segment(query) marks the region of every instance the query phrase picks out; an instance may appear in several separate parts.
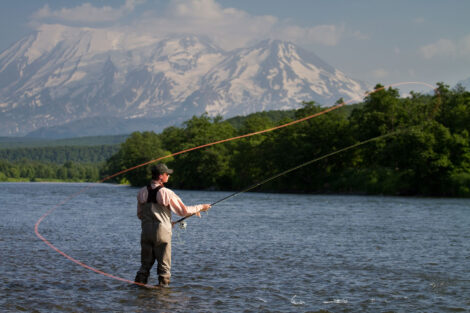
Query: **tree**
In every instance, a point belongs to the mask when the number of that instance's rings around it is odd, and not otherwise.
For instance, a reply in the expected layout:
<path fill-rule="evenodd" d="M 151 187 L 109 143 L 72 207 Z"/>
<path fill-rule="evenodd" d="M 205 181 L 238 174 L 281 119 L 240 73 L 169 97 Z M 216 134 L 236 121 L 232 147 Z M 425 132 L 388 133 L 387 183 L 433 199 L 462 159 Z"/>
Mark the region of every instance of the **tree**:
<path fill-rule="evenodd" d="M 170 152 L 163 149 L 161 140 L 154 132 L 150 132 L 135 132 L 130 135 L 125 142 L 121 144 L 121 148 L 117 153 L 107 160 L 106 164 L 102 172 L 105 175 L 112 175 L 119 172 L 150 161 L 170 154 Z M 114 178 L 114 181 L 121 181 L 124 179 L 128 181 L 132 186 L 139 186 L 147 184 L 151 176 L 150 170 L 151 164 L 147 165 L 141 166 L 134 170 L 126 172 L 120 176 Z"/>
<path fill-rule="evenodd" d="M 220 189 L 240 189 L 308 161 L 371 139 L 377 140 L 324 159 L 262 186 L 261 190 L 297 192 L 342 192 L 449 196 L 470 196 L 470 93 L 459 87 L 450 90 L 445 84 L 439 84 L 435 95 L 412 93 L 410 97 L 401 98 L 397 90 L 392 88 L 384 89 L 377 84 L 378 91 L 369 95 L 364 102 L 333 111 L 295 125 L 274 131 L 216 145 L 177 155 L 168 166 L 175 168 L 176 179 L 170 181 L 176 188 L 197 189 L 215 188 Z M 237 117 L 228 122 L 218 117 L 212 118 L 205 114 L 186 121 L 183 127 L 169 127 L 159 135 L 152 133 L 134 133 L 106 163 L 106 173 L 112 174 L 169 153 L 189 149 L 212 142 L 262 130 L 320 112 L 324 109 L 312 102 L 305 102 L 302 108 L 284 114 L 278 111 L 257 113 L 246 117 Z M 147 167 L 143 167 L 120 176 L 122 180 L 129 181 L 134 185 L 141 185 L 147 182 L 149 175 Z M 5 173 L 13 173 L 16 168 L 14 164 L 1 171 Z M 69 171 L 78 165 L 74 164 L 64 169 Z M 78 166 L 77 176 L 84 175 Z"/>
<path fill-rule="evenodd" d="M 266 133 L 263 133 L 241 139 L 235 143 L 235 146 L 230 163 L 230 166 L 233 170 L 233 186 L 236 188 L 243 188 L 256 182 L 263 178 L 265 165 L 263 165 L 268 159 L 264 149 L 261 148 L 262 144 L 270 135 Z M 243 120 L 239 133 L 241 135 L 247 134 L 267 129 L 272 128 L 274 125 L 272 120 L 266 116 L 256 115 L 252 115 Z"/>
<path fill-rule="evenodd" d="M 172 181 L 172 185 L 181 188 L 194 189 L 217 188 L 224 189 L 230 187 L 230 179 L 232 172 L 229 166 L 229 162 L 231 155 L 231 148 L 233 144 L 229 142 L 197 150 L 177 156 L 171 165 L 175 170 L 175 174 L 179 178 Z M 199 117 L 194 117 L 184 123 L 184 128 L 180 131 L 172 130 L 172 134 L 178 134 L 179 138 L 172 141 L 172 147 L 173 151 L 179 151 L 205 144 L 232 137 L 235 130 L 229 123 L 223 122 L 221 117 L 211 118 L 205 114 Z M 163 135 L 168 134 L 164 132 Z"/>

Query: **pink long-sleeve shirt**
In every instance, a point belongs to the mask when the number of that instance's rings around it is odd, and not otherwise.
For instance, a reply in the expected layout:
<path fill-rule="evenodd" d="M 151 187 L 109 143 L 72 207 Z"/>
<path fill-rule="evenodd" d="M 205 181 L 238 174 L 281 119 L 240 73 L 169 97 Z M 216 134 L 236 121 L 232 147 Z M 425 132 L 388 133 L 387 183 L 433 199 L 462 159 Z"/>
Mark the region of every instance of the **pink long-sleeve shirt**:
<path fill-rule="evenodd" d="M 164 187 L 159 190 L 157 194 L 157 202 L 162 205 L 168 208 L 173 212 L 178 215 L 183 217 L 192 214 L 199 212 L 204 208 L 202 204 L 190 206 L 186 206 L 178 196 L 171 190 Z M 147 202 L 148 192 L 147 187 L 143 187 L 139 192 L 137 196 L 137 217 L 141 218 L 142 207 L 141 206 Z M 151 181 L 151 188 L 154 189 L 161 185 L 155 181 Z"/>

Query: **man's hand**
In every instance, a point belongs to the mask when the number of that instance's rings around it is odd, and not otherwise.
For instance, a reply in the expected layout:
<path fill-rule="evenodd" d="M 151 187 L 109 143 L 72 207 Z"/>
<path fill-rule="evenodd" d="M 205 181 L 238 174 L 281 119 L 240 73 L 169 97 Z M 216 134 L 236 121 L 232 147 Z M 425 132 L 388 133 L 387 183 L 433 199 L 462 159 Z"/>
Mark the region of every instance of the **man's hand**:
<path fill-rule="evenodd" d="M 200 211 L 208 211 L 211 207 L 211 205 L 209 204 L 203 204 L 203 209 Z"/>
<path fill-rule="evenodd" d="M 201 217 L 200 212 L 204 212 L 208 211 L 211 207 L 211 205 L 209 204 L 205 204 L 201 205 L 204 207 L 198 212 L 194 214 L 196 214 L 196 216 Z"/>

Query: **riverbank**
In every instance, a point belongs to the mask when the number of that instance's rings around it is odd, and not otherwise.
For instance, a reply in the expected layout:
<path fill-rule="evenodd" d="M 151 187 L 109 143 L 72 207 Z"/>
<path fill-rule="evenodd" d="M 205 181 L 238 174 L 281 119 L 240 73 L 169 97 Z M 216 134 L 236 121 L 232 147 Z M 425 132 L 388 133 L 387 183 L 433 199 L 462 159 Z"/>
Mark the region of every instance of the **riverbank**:
<path fill-rule="evenodd" d="M 403 195 L 380 193 L 354 192 L 315 192 L 293 191 L 258 190 L 251 190 L 247 192 L 254 193 L 277 194 L 291 195 L 295 194 L 302 195 L 331 196 L 377 196 L 394 197 L 417 198 L 438 198 L 461 199 L 468 199 L 470 196 L 453 196 L 445 197 L 437 195 Z M 41 179 L 13 178 L 9 178 L 5 180 L 0 180 L 0 183 L 99 183 L 99 181 L 76 180 L 68 179 L 70 180 L 54 179 Z M 174 189 L 184 190 L 189 192 L 194 191 L 209 192 L 213 191 L 220 192 L 236 193 L 241 190 L 216 189 L 212 188 L 206 189 L 194 189 L 174 188 Z M 119 183 L 106 181 L 102 183 L 123 186 L 132 186 L 129 182 L 124 179 Z M 168 188 L 173 188 L 170 184 Z"/>
<path fill-rule="evenodd" d="M 11 182 L 13 183 L 26 182 L 51 183 L 82 183 L 89 182 L 87 183 L 92 183 L 94 182 L 83 180 L 72 180 L 74 179 L 67 180 L 59 179 L 33 178 L 7 178 L 0 180 L 0 182 Z"/>

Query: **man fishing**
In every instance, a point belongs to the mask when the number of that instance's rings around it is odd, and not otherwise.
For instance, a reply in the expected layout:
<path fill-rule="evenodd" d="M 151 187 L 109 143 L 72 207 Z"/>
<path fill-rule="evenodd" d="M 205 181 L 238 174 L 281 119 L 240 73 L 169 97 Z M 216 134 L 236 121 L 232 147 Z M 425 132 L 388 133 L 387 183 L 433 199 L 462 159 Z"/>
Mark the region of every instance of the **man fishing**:
<path fill-rule="evenodd" d="M 146 284 L 153 264 L 157 261 L 157 269 L 159 286 L 167 287 L 170 283 L 172 222 L 171 221 L 171 212 L 183 217 L 195 214 L 200 217 L 200 212 L 210 210 L 211 204 L 202 204 L 191 206 L 186 206 L 178 196 L 171 190 L 164 187 L 173 171 L 161 162 L 152 168 L 152 179 L 150 184 L 140 190 L 137 196 L 137 215 L 141 222 L 142 231 L 141 236 L 141 266 L 135 277 L 135 282 Z"/>

